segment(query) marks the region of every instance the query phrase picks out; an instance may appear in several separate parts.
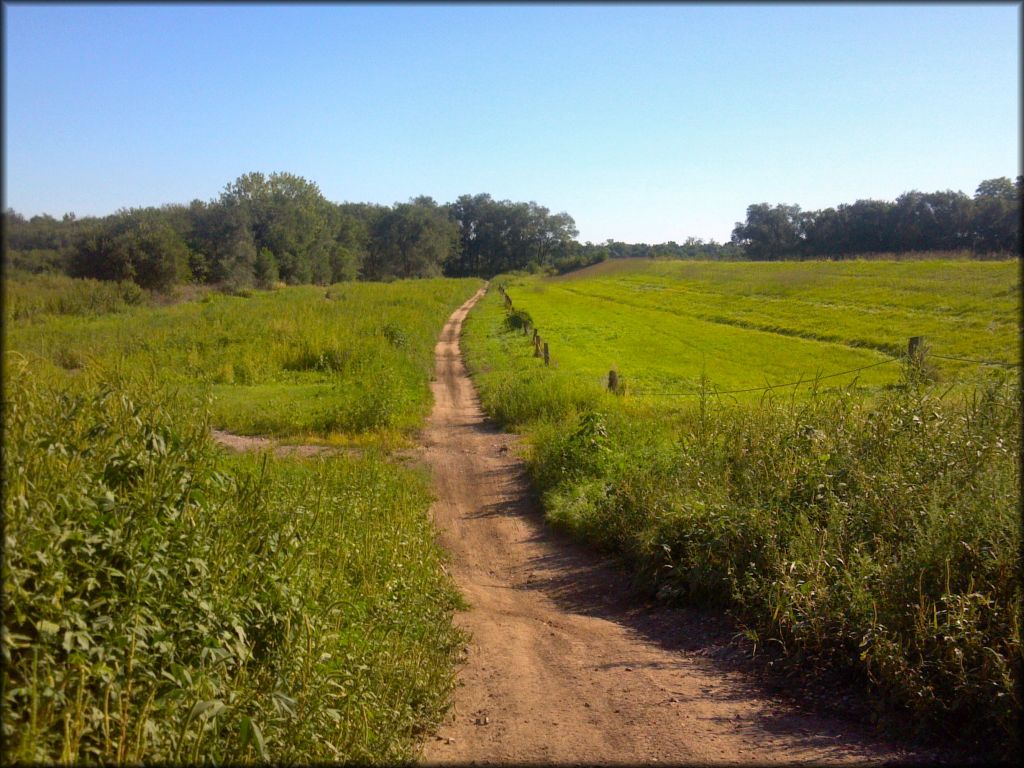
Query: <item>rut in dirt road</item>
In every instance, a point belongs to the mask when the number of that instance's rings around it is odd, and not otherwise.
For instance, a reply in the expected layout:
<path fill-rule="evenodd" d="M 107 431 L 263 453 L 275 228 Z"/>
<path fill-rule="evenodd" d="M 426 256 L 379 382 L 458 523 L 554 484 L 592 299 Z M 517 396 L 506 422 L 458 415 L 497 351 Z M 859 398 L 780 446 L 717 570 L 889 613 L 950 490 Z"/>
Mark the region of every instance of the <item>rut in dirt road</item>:
<path fill-rule="evenodd" d="M 424 745 L 424 759 L 429 763 L 508 762 L 521 763 L 566 762 L 681 763 L 738 762 L 875 762 L 911 759 L 908 754 L 878 742 L 850 723 L 799 713 L 768 697 L 745 674 L 720 668 L 701 651 L 714 619 L 696 611 L 674 609 L 646 612 L 629 597 L 625 575 L 593 553 L 550 530 L 530 498 L 522 461 L 516 456 L 514 438 L 486 422 L 462 359 L 458 343 L 463 320 L 484 289 L 451 316 L 436 347 L 435 407 L 424 436 L 424 458 L 433 468 L 437 499 L 432 511 L 441 544 L 450 555 L 450 572 L 471 608 L 455 618 L 472 636 L 449 719 Z"/>

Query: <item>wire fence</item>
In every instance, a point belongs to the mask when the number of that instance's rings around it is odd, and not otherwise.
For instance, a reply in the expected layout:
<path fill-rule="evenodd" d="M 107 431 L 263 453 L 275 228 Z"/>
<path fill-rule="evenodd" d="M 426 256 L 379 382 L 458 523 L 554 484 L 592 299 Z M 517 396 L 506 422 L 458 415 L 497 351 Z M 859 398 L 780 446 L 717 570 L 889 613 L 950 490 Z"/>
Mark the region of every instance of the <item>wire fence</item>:
<path fill-rule="evenodd" d="M 859 367 L 825 375 L 808 376 L 795 381 L 758 387 L 730 390 L 709 389 L 705 392 L 721 395 L 760 392 L 811 383 L 854 373 L 895 362 L 900 362 L 900 358 L 892 358 Z M 684 392 L 671 392 L 648 390 L 630 390 L 631 394 L 650 396 L 698 396 L 705 393 L 698 389 Z"/>
<path fill-rule="evenodd" d="M 981 360 L 942 355 L 929 352 L 929 356 L 940 359 L 976 364 L 981 365 L 994 366 L 1010 368 L 1017 368 L 1021 367 L 1021 362 L 1012 363 L 1003 361 Z"/>
<path fill-rule="evenodd" d="M 911 337 L 908 342 L 908 349 L 906 355 L 889 358 L 869 364 L 829 374 L 808 376 L 793 381 L 756 387 L 728 390 L 718 390 L 711 387 L 696 388 L 685 391 L 666 391 L 630 388 L 629 393 L 633 395 L 659 397 L 680 397 L 708 395 L 724 395 L 763 392 L 789 387 L 815 383 L 823 380 L 845 376 L 892 363 L 909 363 L 923 370 L 927 358 L 933 358 L 970 364 L 1008 368 L 1021 368 L 1021 362 L 976 359 L 937 354 L 926 347 L 924 337 Z M 531 342 L 535 349 L 535 357 L 543 357 L 545 366 L 551 364 L 549 344 L 542 341 L 538 328 L 533 324 Z M 607 376 L 608 389 L 619 392 L 619 374 L 613 369 Z M 515 311 L 512 300 L 503 286 L 498 286 L 509 314 Z M 532 325 L 528 322 L 522 326 L 524 334 L 528 334 Z"/>

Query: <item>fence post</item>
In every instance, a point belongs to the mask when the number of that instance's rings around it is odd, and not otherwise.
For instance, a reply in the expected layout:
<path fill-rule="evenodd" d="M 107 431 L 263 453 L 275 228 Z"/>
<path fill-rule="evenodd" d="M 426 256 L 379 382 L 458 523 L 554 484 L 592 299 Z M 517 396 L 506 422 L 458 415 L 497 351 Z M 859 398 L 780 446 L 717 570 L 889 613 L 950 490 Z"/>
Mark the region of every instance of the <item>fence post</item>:
<path fill-rule="evenodd" d="M 925 337 L 921 336 L 909 337 L 908 346 L 908 358 L 911 362 L 919 365 L 923 363 L 926 351 Z"/>
<path fill-rule="evenodd" d="M 549 353 L 549 346 L 547 342 L 544 342 L 543 347 L 543 351 L 544 363 L 546 366 L 549 365 L 550 360 Z"/>
<path fill-rule="evenodd" d="M 609 371 L 608 378 L 608 390 L 613 393 L 617 393 L 618 387 L 618 379 L 617 372 L 613 369 Z"/>
<path fill-rule="evenodd" d="M 934 381 L 938 379 L 937 372 L 927 362 L 928 345 L 924 336 L 909 337 L 907 357 L 908 374 L 913 380 Z"/>
<path fill-rule="evenodd" d="M 534 338 L 534 346 L 535 348 L 534 357 L 542 357 L 541 348 L 541 339 L 538 333 Z"/>

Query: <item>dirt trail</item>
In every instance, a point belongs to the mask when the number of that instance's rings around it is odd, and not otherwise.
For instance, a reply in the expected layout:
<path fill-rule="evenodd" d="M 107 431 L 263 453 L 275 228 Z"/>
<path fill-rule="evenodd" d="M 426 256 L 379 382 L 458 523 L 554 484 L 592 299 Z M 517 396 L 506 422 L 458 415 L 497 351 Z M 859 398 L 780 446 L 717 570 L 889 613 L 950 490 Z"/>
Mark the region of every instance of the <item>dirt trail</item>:
<path fill-rule="evenodd" d="M 322 455 L 335 455 L 346 451 L 338 447 L 314 444 L 280 444 L 268 437 L 240 435 L 220 430 L 212 429 L 211 436 L 216 443 L 234 452 L 254 452 L 270 450 L 278 457 L 292 456 L 306 458 Z M 347 453 L 354 453 L 350 448 Z"/>
<path fill-rule="evenodd" d="M 723 666 L 708 656 L 709 638 L 723 636 L 719 618 L 701 612 L 676 609 L 645 610 L 629 592 L 626 576 L 609 562 L 546 527 L 529 494 L 522 461 L 515 454 L 514 436 L 502 433 L 486 421 L 462 360 L 458 343 L 463 320 L 483 290 L 452 314 L 436 347 L 435 406 L 424 436 L 423 456 L 433 469 L 438 499 L 432 511 L 442 545 L 450 555 L 450 571 L 471 607 L 455 620 L 473 635 L 450 717 L 423 747 L 427 763 L 472 762 L 559 763 L 872 762 L 910 760 L 912 756 L 874 740 L 854 724 L 802 713 L 768 696 L 747 674 Z"/>

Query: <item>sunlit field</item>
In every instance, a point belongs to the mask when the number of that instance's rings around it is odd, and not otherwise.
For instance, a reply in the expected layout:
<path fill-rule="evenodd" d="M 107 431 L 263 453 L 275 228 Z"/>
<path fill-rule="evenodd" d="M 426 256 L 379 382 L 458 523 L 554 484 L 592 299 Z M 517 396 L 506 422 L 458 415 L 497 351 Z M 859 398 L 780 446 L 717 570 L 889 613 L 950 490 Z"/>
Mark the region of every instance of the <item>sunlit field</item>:
<path fill-rule="evenodd" d="M 212 394 L 213 426 L 242 434 L 269 434 L 296 440 L 395 441 L 415 429 L 430 407 L 429 381 L 435 337 L 451 311 L 471 295 L 481 281 L 437 279 L 378 283 L 339 284 L 328 288 L 304 286 L 238 296 L 210 293 L 201 300 L 163 308 L 119 305 L 110 301 L 105 305 L 123 311 L 94 314 L 90 302 L 43 304 L 35 283 L 9 285 L 8 351 L 25 356 L 34 370 L 58 380 L 71 380 L 83 369 L 146 371 L 163 385 Z M 112 291 L 111 284 L 57 278 L 67 283 L 79 283 L 79 294 Z M 23 308 L 40 306 L 35 313 Z"/>
<path fill-rule="evenodd" d="M 704 375 L 708 385 L 722 392 L 752 389 L 827 376 L 818 386 L 878 389 L 899 382 L 901 366 L 885 362 L 905 356 L 910 336 L 923 336 L 930 349 L 929 363 L 941 381 L 976 381 L 980 366 L 947 358 L 1019 363 L 1020 272 L 1016 262 L 885 262 L 879 261 L 748 263 L 614 261 L 551 280 L 515 280 L 507 286 L 516 308 L 531 314 L 558 367 L 596 382 L 614 367 L 633 394 L 695 391 Z"/>
<path fill-rule="evenodd" d="M 389 447 L 406 444 L 428 410 L 432 344 L 446 317 L 476 290 L 479 280 L 441 280 L 293 288 L 244 296 L 218 295 L 163 308 L 131 286 L 48 277 L 8 283 L 4 360 L 4 684 L 3 728 L 5 761 L 49 763 L 346 762 L 389 764 L 414 760 L 422 733 L 438 722 L 447 706 L 463 638 L 450 619 L 461 601 L 444 572 L 428 516 L 429 478 L 390 459 Z M 211 427 L 359 445 L 360 451 L 312 459 L 227 454 L 210 439 Z"/>
<path fill-rule="evenodd" d="M 882 715 L 893 708 L 909 713 L 921 733 L 950 732 L 982 753 L 1005 757 L 1018 749 L 1021 584 L 1019 507 L 1020 367 L 945 360 L 945 356 L 1011 364 L 1018 362 L 1019 270 L 1017 263 L 880 262 L 753 264 L 639 263 L 622 260 L 558 278 L 502 277 L 513 308 L 495 290 L 470 314 L 463 337 L 468 363 L 490 416 L 528 436 L 528 463 L 549 520 L 589 543 L 623 557 L 652 596 L 664 601 L 728 606 L 756 648 L 804 671 L 829 668 L 866 687 Z M 905 355 L 909 336 L 924 336 L 930 348 L 922 361 Z M 534 353 L 533 329 L 549 344 L 550 366 Z M 620 375 L 619 392 L 608 392 L 607 375 L 613 367 Z M 833 373 L 869 365 L 875 366 L 837 377 Z"/>

